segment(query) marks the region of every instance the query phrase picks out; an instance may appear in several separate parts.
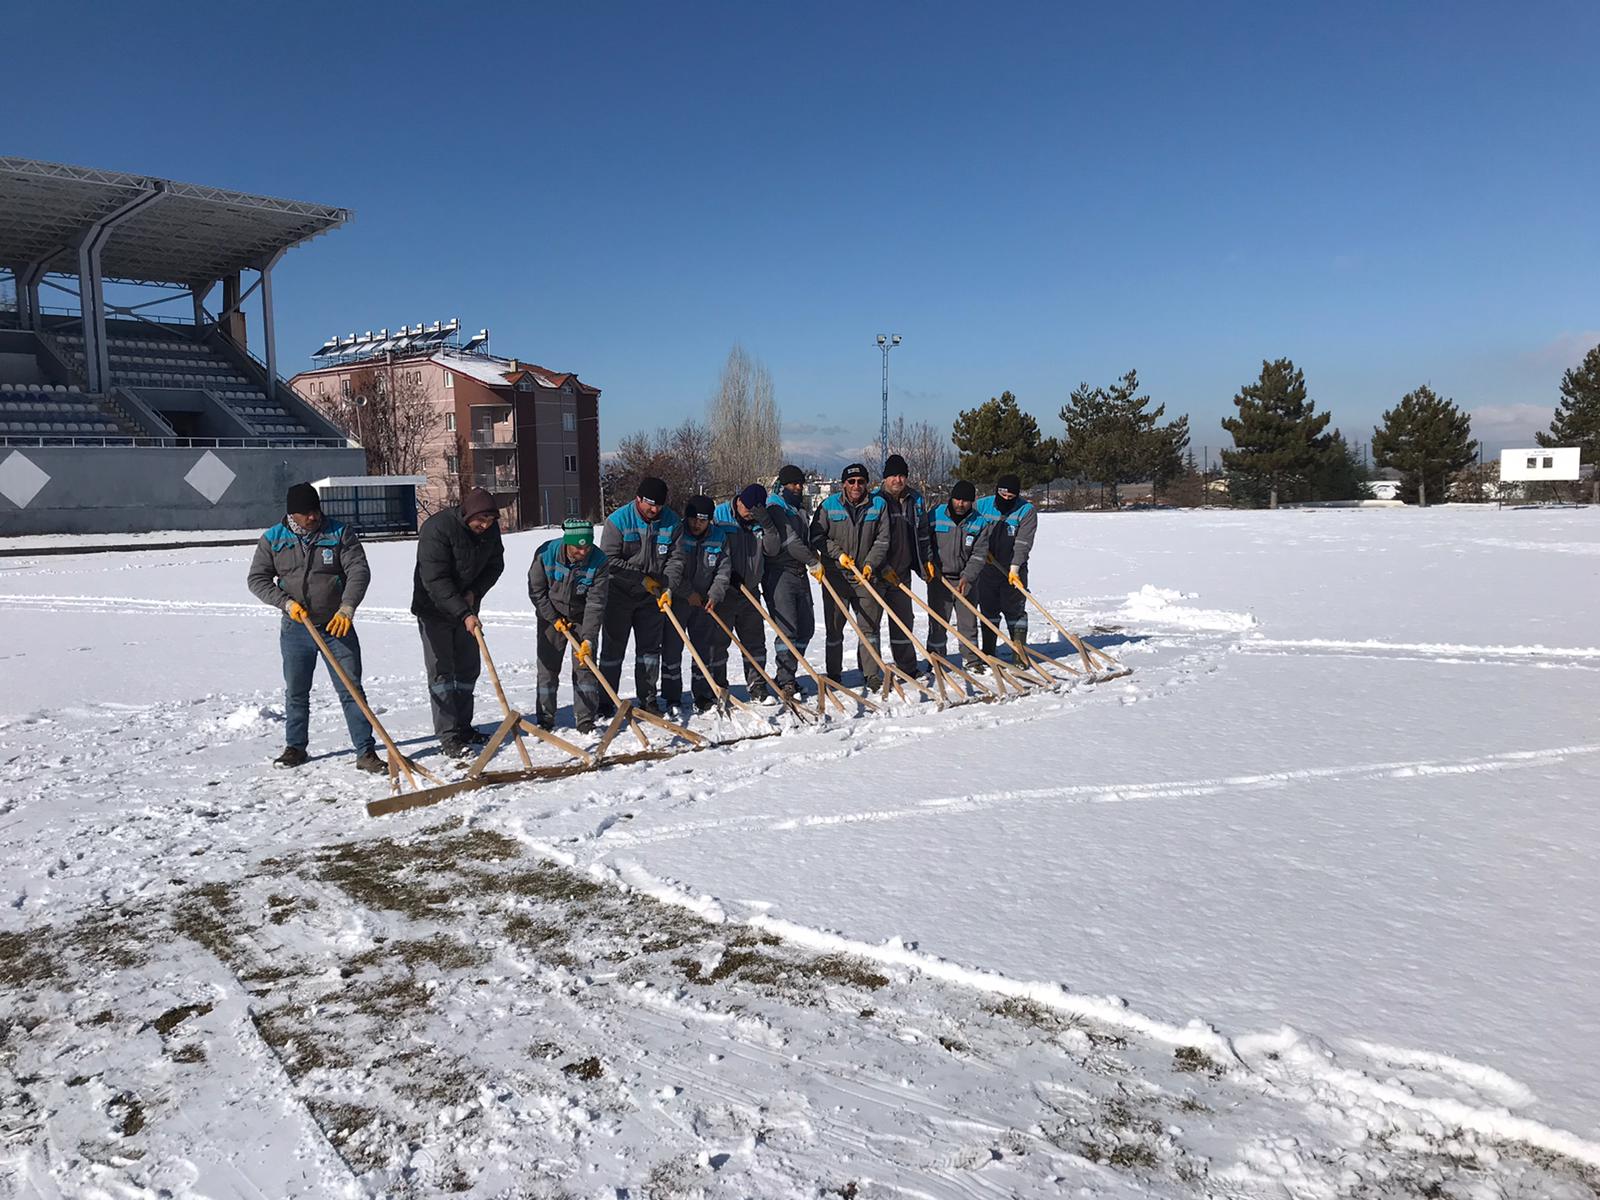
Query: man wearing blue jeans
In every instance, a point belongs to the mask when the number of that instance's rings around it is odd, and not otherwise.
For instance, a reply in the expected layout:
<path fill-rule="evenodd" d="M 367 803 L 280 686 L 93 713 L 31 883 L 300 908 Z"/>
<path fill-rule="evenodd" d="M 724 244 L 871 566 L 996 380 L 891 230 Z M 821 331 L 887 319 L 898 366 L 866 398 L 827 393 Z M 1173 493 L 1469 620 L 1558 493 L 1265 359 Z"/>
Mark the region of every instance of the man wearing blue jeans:
<path fill-rule="evenodd" d="M 249 588 L 259 600 L 284 612 L 279 637 L 285 684 L 285 748 L 274 765 L 291 769 L 308 761 L 310 688 L 320 650 L 305 623 L 308 618 L 323 628 L 329 651 L 359 689 L 361 674 L 360 645 L 351 620 L 370 583 L 370 569 L 358 536 L 342 523 L 323 518 L 317 490 L 307 482 L 289 487 L 284 520 L 265 532 L 258 543 L 248 575 Z M 359 770 L 383 773 L 388 767 L 375 751 L 372 730 L 359 705 L 335 675 L 333 684 L 342 706 Z"/>

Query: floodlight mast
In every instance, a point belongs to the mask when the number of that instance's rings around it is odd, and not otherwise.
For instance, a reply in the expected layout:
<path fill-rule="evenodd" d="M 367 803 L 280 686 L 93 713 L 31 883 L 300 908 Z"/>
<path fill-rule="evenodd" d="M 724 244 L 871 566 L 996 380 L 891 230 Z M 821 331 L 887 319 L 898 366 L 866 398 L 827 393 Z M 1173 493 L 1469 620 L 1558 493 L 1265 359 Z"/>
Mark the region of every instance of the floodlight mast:
<path fill-rule="evenodd" d="M 881 453 L 886 459 L 890 452 L 889 443 L 889 354 L 890 350 L 901 343 L 902 337 L 898 334 L 888 335 L 878 334 L 875 341 L 882 353 L 882 420 L 880 440 Z"/>

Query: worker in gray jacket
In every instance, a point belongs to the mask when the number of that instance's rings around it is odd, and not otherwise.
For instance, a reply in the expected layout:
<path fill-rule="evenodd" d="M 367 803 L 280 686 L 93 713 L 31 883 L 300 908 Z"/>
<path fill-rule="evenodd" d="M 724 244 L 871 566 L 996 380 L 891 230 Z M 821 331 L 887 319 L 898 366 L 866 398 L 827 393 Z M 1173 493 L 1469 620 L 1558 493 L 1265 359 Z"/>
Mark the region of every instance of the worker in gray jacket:
<path fill-rule="evenodd" d="M 283 612 L 279 639 L 285 685 L 285 746 L 274 765 L 290 769 L 308 762 L 309 694 L 320 649 L 303 621 L 308 618 L 324 630 L 329 651 L 358 689 L 361 685 L 360 645 L 352 619 L 369 586 L 370 571 L 362 544 L 353 530 L 322 515 L 319 493 L 305 481 L 288 488 L 285 518 L 261 535 L 246 578 L 251 592 L 262 602 Z M 375 752 L 373 731 L 356 700 L 335 675 L 333 683 L 343 709 L 358 768 L 375 773 L 386 772 L 386 764 Z"/>
<path fill-rule="evenodd" d="M 665 563 L 679 528 L 679 516 L 666 504 L 669 489 L 663 479 L 647 476 L 640 479 L 634 499 L 613 511 L 604 521 L 599 544 L 611 564 L 612 581 L 603 628 L 600 664 L 612 689 L 619 689 L 622 664 L 630 637 L 634 643 L 634 668 L 637 703 L 658 714 L 664 712 L 663 693 L 675 709 L 681 697 L 681 642 L 675 630 L 668 630 L 655 601 L 665 582 Z"/>
<path fill-rule="evenodd" d="M 863 463 L 851 463 L 841 475 L 841 493 L 829 496 L 817 509 L 811 525 L 811 545 L 821 559 L 821 570 L 835 592 L 855 613 L 875 652 L 878 648 L 881 608 L 869 585 L 885 561 L 889 549 L 884 500 L 868 494 L 868 472 Z M 826 674 L 837 682 L 842 672 L 845 613 L 830 598 L 824 609 Z M 867 690 L 875 691 L 884 684 L 876 658 L 869 657 L 865 647 L 858 645 L 857 658 Z M 865 584 L 857 582 L 855 570 L 865 578 Z"/>
<path fill-rule="evenodd" d="M 768 491 L 758 483 L 751 483 L 732 499 L 717 506 L 712 520 L 723 529 L 730 572 L 728 591 L 716 610 L 723 623 L 730 627 L 746 653 L 764 667 L 766 660 L 765 623 L 742 589 L 759 596 L 765 569 L 764 534 L 769 521 Z M 732 643 L 717 623 L 713 622 L 713 655 L 708 664 L 720 685 L 727 686 L 726 664 Z M 744 683 L 751 699 L 764 702 L 769 696 L 767 683 L 742 653 Z"/>
<path fill-rule="evenodd" d="M 1033 505 L 1022 497 L 1019 476 L 1007 473 L 997 480 L 995 494 L 977 501 L 975 514 L 989 538 L 985 567 L 979 579 L 980 609 L 995 624 L 1004 615 L 1008 634 L 1013 640 L 1026 642 L 1028 627 L 1027 602 L 1019 587 L 1026 587 L 1029 555 L 1036 535 L 1038 515 Z M 995 634 L 986 626 L 983 631 L 982 647 L 986 653 L 993 653 L 996 641 Z"/>
<path fill-rule="evenodd" d="M 816 625 L 808 572 L 819 561 L 812 547 L 804 509 L 804 472 L 790 463 L 779 471 L 776 490 L 767 497 L 767 520 L 763 528 L 763 548 L 766 560 L 763 582 L 766 605 L 773 620 L 801 655 L 805 654 Z M 799 696 L 801 689 L 796 673 L 799 668 L 794 654 L 781 644 L 775 648 L 774 682 L 787 696 Z"/>
<path fill-rule="evenodd" d="M 989 531 L 976 517 L 974 507 L 975 489 L 972 483 L 961 479 L 952 486 L 948 501 L 933 509 L 928 520 L 933 556 L 934 573 L 928 588 L 930 608 L 942 619 L 953 622 L 961 635 L 974 645 L 978 644 L 978 621 L 973 609 L 956 601 L 953 592 L 965 596 L 974 594 L 988 551 Z M 946 630 L 938 621 L 931 621 L 926 642 L 931 653 L 946 655 Z M 969 661 L 963 651 L 963 665 L 971 672 L 980 673 L 988 669 L 982 661 Z"/>
<path fill-rule="evenodd" d="M 611 581 L 608 557 L 594 543 L 592 526 L 585 520 L 571 517 L 564 522 L 562 536 L 543 543 L 536 552 L 528 574 L 528 593 L 537 615 L 537 723 L 546 730 L 554 728 L 561 667 L 570 644 L 567 638 L 569 631 L 578 644 L 573 650 L 574 719 L 578 732 L 592 731 L 601 691 L 594 669 L 594 645 L 601 631 Z"/>
<path fill-rule="evenodd" d="M 892 655 L 898 667 L 907 674 L 916 675 L 919 671 L 915 647 L 905 631 L 914 627 L 913 599 L 908 592 L 913 579 L 920 574 L 931 585 L 933 578 L 932 555 L 925 503 L 921 493 L 909 484 L 909 467 L 903 456 L 893 452 L 885 459 L 882 483 L 872 492 L 885 504 L 883 537 L 887 538 L 887 552 L 879 573 L 882 582 L 877 588 L 884 603 L 898 619 L 889 621 L 888 632 Z"/>
<path fill-rule="evenodd" d="M 717 690 L 727 688 L 726 665 L 728 642 L 708 613 L 718 610 L 725 601 L 731 576 L 731 564 L 727 550 L 728 529 L 714 523 L 715 504 L 709 497 L 698 494 L 685 503 L 682 528 L 668 556 L 666 567 L 667 588 L 657 601 L 664 613 L 669 609 L 684 626 L 694 650 L 712 672 L 716 687 L 705 678 L 697 662 L 692 665 L 691 690 L 696 711 L 702 713 L 715 706 Z M 721 641 L 721 670 L 719 675 L 715 660 L 715 646 Z"/>

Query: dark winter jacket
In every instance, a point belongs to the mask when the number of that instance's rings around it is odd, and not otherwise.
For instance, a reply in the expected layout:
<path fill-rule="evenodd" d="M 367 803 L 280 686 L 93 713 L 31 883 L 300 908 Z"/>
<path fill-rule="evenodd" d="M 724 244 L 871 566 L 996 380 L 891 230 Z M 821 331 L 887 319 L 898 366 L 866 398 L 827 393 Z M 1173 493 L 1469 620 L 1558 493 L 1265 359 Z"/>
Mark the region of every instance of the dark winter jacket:
<path fill-rule="evenodd" d="M 974 509 L 969 509 L 964 518 L 957 518 L 946 503 L 934 508 L 929 520 L 935 565 L 940 575 L 947 580 L 966 579 L 969 584 L 975 583 L 986 562 L 990 532 Z"/>
<path fill-rule="evenodd" d="M 716 506 L 713 521 L 725 530 L 725 539 L 731 574 L 729 590 L 737 593 L 739 583 L 744 583 L 754 591 L 759 588 L 765 570 L 765 557 L 763 543 L 765 524 L 770 518 L 765 510 L 757 513 L 757 519 L 747 522 L 738 518 L 732 500 Z"/>
<path fill-rule="evenodd" d="M 457 506 L 437 512 L 426 520 L 419 531 L 411 613 L 426 621 L 460 621 L 476 611 L 504 570 L 503 544 L 497 524 L 480 535 L 469 529 Z M 470 606 L 465 594 L 471 594 L 475 600 Z"/>
<path fill-rule="evenodd" d="M 296 534 L 286 520 L 265 531 L 256 546 L 247 577 L 249 589 L 262 602 L 285 611 L 290 600 L 300 603 L 320 628 L 344 606 L 353 610 L 362 600 L 370 583 L 370 570 L 362 544 L 355 533 L 340 522 L 324 519 L 315 532 L 304 536 Z"/>
<path fill-rule="evenodd" d="M 779 491 L 770 494 L 767 503 L 767 518 L 763 528 L 763 548 L 769 567 L 795 574 L 802 574 L 818 560 L 811 544 L 806 519 L 802 511 L 789 503 Z"/>
<path fill-rule="evenodd" d="M 540 618 L 549 625 L 559 618 L 568 621 L 574 628 L 574 637 L 594 644 L 599 635 L 611 581 L 610 561 L 603 551 L 591 544 L 584 559 L 575 565 L 567 560 L 562 538 L 555 538 L 541 545 L 536 552 L 528 573 L 528 595 Z"/>
<path fill-rule="evenodd" d="M 880 487 L 873 490 L 872 495 L 882 500 L 885 506 L 885 529 L 882 534 L 888 538 L 888 547 L 883 566 L 893 569 L 900 580 L 909 580 L 913 574 L 920 573 L 924 563 L 932 561 L 932 550 L 927 522 L 927 511 L 922 494 L 909 486 L 897 501 Z"/>
<path fill-rule="evenodd" d="M 611 562 L 612 594 L 634 602 L 648 594 L 643 582 L 646 576 L 660 583 L 665 581 L 666 560 L 680 528 L 679 516 L 670 508 L 664 507 L 654 522 L 645 521 L 632 500 L 610 514 L 603 523 L 599 546 Z"/>
<path fill-rule="evenodd" d="M 721 604 L 730 588 L 731 564 L 728 552 L 728 538 L 733 531 L 713 521 L 702 535 L 696 536 L 685 526 L 680 533 L 670 553 L 666 568 L 666 578 L 675 602 L 688 600 L 691 595 L 698 594 L 714 604 Z"/>
<path fill-rule="evenodd" d="M 828 497 L 816 510 L 811 527 L 811 545 L 827 564 L 837 569 L 841 555 L 848 555 L 858 567 L 868 566 L 875 574 L 881 569 L 889 549 L 884 500 L 869 493 L 859 505 L 850 505 L 840 493 Z"/>
<path fill-rule="evenodd" d="M 1009 513 L 1001 513 L 996 496 L 990 495 L 977 500 L 974 511 L 989 539 L 987 554 L 989 563 L 1004 573 L 1014 568 L 1020 571 L 1025 569 L 1036 534 L 1038 516 L 1033 504 L 1019 498 Z"/>

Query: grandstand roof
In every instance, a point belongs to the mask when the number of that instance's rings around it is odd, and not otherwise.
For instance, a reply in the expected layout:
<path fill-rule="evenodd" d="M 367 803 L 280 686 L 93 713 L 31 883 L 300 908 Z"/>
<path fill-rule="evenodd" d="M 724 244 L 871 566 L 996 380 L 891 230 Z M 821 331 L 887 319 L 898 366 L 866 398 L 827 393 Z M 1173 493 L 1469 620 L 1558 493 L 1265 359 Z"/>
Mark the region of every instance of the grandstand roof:
<path fill-rule="evenodd" d="M 351 213 L 343 209 L 125 173 L 0 156 L 0 264 L 21 265 L 44 261 L 51 272 L 77 275 L 76 241 L 96 225 L 139 199 L 154 198 L 114 226 L 100 253 L 104 278 L 131 282 L 191 284 L 216 280 L 244 269 L 259 269 L 276 255 L 347 222 Z"/>

